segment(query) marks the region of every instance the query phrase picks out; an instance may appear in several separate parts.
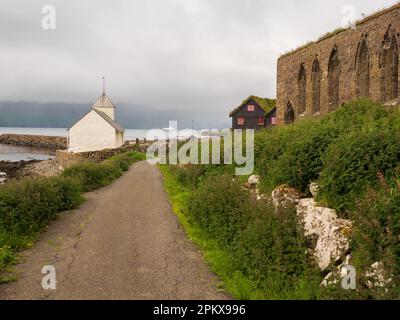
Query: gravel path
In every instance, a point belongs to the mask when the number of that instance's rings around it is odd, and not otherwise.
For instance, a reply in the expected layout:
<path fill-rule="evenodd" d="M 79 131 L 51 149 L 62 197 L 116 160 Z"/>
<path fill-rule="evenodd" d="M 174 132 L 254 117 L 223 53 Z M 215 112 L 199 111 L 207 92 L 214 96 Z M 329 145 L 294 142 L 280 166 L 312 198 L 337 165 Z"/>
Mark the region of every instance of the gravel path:
<path fill-rule="evenodd" d="M 13 268 L 18 274 L 18 282 L 0 285 L 0 299 L 141 299 L 230 299 L 227 295 L 217 289 L 218 280 L 205 264 L 198 249 L 186 237 L 171 209 L 162 185 L 162 176 L 158 169 L 144 162 L 136 164 L 121 178 L 113 184 L 98 191 L 86 194 L 87 201 L 78 209 L 60 214 L 59 219 L 51 223 L 47 231 L 41 235 L 37 245 L 22 254 L 23 262 Z M 44 276 L 41 272 L 43 265 L 52 265 L 56 268 L 57 282 L 57 289 L 48 291 L 42 290 L 41 281 Z"/>

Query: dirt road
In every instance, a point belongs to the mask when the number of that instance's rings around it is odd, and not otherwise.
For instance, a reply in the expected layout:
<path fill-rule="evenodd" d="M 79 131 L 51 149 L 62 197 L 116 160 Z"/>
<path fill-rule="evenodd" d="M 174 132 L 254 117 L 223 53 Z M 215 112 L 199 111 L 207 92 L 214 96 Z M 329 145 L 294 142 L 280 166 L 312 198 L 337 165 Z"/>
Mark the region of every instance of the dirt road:
<path fill-rule="evenodd" d="M 37 244 L 31 249 L 22 254 L 23 262 L 13 268 L 18 274 L 18 282 L 0 285 L 0 299 L 154 299 L 228 299 L 229 297 L 217 289 L 218 279 L 210 272 L 202 259 L 200 252 L 186 237 L 171 209 L 162 185 L 162 176 L 158 169 L 144 162 L 136 164 L 121 178 L 113 184 L 96 192 L 86 194 L 87 201 L 78 209 L 60 214 L 60 218 L 51 223 L 47 231 L 41 235 Z M 44 276 L 41 272 L 44 265 L 52 265 L 56 268 L 57 290 L 44 290 L 41 285 Z"/>

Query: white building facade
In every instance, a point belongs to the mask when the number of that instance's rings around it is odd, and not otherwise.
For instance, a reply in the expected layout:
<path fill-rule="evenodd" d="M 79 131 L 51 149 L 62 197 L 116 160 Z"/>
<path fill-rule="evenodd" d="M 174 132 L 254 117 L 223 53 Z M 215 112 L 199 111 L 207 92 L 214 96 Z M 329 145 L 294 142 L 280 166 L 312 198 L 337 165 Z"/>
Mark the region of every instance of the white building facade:
<path fill-rule="evenodd" d="M 103 93 L 92 106 L 90 111 L 84 115 L 81 119 L 68 129 L 68 151 L 74 153 L 96 151 L 121 147 L 124 143 L 124 129 L 115 120 L 115 107 L 104 91 Z"/>

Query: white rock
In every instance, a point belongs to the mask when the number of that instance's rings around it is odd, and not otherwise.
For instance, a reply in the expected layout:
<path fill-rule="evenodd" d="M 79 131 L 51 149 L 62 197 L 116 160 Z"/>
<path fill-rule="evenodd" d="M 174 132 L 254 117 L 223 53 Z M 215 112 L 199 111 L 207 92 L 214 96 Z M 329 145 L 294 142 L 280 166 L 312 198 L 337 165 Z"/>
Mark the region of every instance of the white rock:
<path fill-rule="evenodd" d="M 338 283 L 340 281 L 348 274 L 346 269 L 344 267 L 348 266 L 350 265 L 351 255 L 347 255 L 344 262 L 338 266 L 335 270 L 329 273 L 324 279 L 320 285 L 325 287 L 329 285 L 334 285 Z"/>
<path fill-rule="evenodd" d="M 332 262 L 337 262 L 349 251 L 349 240 L 352 224 L 349 220 L 338 219 L 338 217 L 335 210 L 328 208 L 318 206 L 314 199 L 301 199 L 297 206 L 297 213 L 304 228 L 305 237 L 309 237 L 313 236 L 317 238 L 317 243 L 313 251 L 313 255 L 318 265 L 321 270 L 326 270 Z"/>
<path fill-rule="evenodd" d="M 260 177 L 257 175 L 253 175 L 251 176 L 250 176 L 248 180 L 248 184 L 251 186 L 258 186 L 260 183 Z"/>
<path fill-rule="evenodd" d="M 271 197 L 274 205 L 277 206 L 283 206 L 287 205 L 296 204 L 301 200 L 302 195 L 299 191 L 294 188 L 290 187 L 286 185 L 283 185 L 278 187 L 272 192 Z"/>
<path fill-rule="evenodd" d="M 337 273 L 331 272 L 324 278 L 324 279 L 320 285 L 321 286 L 328 287 L 326 286 L 337 284 L 339 280 L 339 276 L 338 278 Z"/>
<path fill-rule="evenodd" d="M 375 263 L 371 265 L 370 270 L 365 273 L 365 275 L 368 279 L 366 283 L 366 284 L 370 289 L 378 287 L 380 288 L 384 288 L 388 286 L 392 282 L 392 278 L 388 277 L 386 273 L 385 272 L 384 266 L 382 262 L 375 262 Z"/>
<path fill-rule="evenodd" d="M 314 198 L 316 198 L 318 194 L 319 186 L 317 183 L 313 182 L 314 183 L 311 183 L 309 188 L 310 192 Z"/>

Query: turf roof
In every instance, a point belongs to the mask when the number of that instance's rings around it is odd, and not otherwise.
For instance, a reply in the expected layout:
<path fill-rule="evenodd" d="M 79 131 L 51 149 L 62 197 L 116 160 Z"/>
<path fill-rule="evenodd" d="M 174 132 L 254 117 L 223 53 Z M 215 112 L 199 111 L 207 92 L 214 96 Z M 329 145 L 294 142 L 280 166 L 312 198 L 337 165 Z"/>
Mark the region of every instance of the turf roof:
<path fill-rule="evenodd" d="M 266 114 L 270 112 L 276 105 L 276 101 L 275 99 L 263 98 L 256 96 L 252 95 L 244 100 L 243 102 L 230 113 L 230 117 L 231 117 L 238 112 L 239 112 L 242 107 L 252 100 L 253 101 L 257 103 L 265 112 Z"/>

